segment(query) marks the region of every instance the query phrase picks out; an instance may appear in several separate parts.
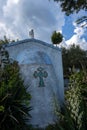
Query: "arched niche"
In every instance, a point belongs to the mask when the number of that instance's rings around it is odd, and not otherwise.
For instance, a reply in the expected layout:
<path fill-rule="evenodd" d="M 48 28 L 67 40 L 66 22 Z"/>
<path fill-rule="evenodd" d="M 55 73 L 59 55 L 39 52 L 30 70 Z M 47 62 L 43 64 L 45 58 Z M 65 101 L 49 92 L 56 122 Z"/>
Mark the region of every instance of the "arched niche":
<path fill-rule="evenodd" d="M 38 51 L 32 52 L 34 51 L 25 51 L 21 52 L 17 57 L 17 61 L 20 63 L 18 64 L 39 64 L 52 65 L 52 63 L 50 57 L 44 52 Z"/>

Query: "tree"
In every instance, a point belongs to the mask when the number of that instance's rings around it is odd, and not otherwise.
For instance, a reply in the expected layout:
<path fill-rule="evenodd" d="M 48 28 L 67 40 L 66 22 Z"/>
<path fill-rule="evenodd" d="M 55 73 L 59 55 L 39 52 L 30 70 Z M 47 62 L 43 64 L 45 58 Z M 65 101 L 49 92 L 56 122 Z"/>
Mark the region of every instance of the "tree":
<path fill-rule="evenodd" d="M 11 40 L 9 39 L 8 39 L 5 35 L 3 39 L 0 39 L 0 45 L 7 44 L 12 43 L 10 42 L 15 42 L 16 40 Z M 17 38 L 17 42 L 18 40 Z"/>
<path fill-rule="evenodd" d="M 59 32 L 54 31 L 51 37 L 51 39 L 52 43 L 56 45 L 60 43 L 61 41 L 62 43 L 63 38 L 62 34 Z"/>
<path fill-rule="evenodd" d="M 55 2 L 59 2 L 63 12 L 65 12 L 65 13 L 68 17 L 71 13 L 72 14 L 76 12 L 77 14 L 80 10 L 84 10 L 87 11 L 87 0 L 54 0 Z M 81 26 L 82 27 L 86 26 L 87 24 L 87 16 L 83 16 L 75 21 L 77 22 L 75 23 L 79 24 L 84 22 L 85 20 L 86 23 Z"/>
<path fill-rule="evenodd" d="M 79 46 L 75 46 L 74 44 L 69 47 L 71 48 L 65 49 L 67 48 L 62 48 L 62 52 L 63 62 L 64 74 L 67 78 L 68 75 L 68 77 L 76 70 L 82 70 L 87 68 L 87 60 L 86 51 L 82 50 Z"/>
<path fill-rule="evenodd" d="M 17 62 L 15 60 L 13 63 L 9 62 L 3 66 L 2 67 L 3 61 L 4 60 L 2 60 L 0 68 L 0 129 L 3 130 L 10 130 L 8 129 L 17 130 L 27 130 L 28 125 L 27 124 L 27 120 L 31 119 L 30 118 L 30 116 L 29 111 L 31 110 L 30 103 L 31 96 L 27 90 L 27 87 L 25 86 L 20 74 L 20 69 Z M 4 52 L 4 56 L 5 58 L 5 54 Z"/>
<path fill-rule="evenodd" d="M 0 44 L 2 45 L 3 44 L 8 44 L 10 42 L 10 38 L 9 40 L 5 35 L 3 40 L 0 40 Z"/>
<path fill-rule="evenodd" d="M 4 47 L 0 46 L 0 66 L 1 68 L 5 66 L 5 65 L 10 63 L 9 55 L 7 51 L 6 51 Z"/>
<path fill-rule="evenodd" d="M 61 7 L 63 12 L 65 12 L 66 15 L 69 15 L 75 12 L 77 13 L 82 9 L 86 11 L 87 9 L 87 0 L 53 0 L 56 2 L 60 2 Z"/>

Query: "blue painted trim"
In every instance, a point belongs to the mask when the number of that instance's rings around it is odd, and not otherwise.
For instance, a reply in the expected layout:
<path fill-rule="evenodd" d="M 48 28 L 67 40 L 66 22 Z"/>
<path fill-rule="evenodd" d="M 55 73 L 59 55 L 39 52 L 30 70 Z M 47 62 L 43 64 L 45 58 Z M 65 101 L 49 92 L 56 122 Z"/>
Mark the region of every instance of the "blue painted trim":
<path fill-rule="evenodd" d="M 5 47 L 9 47 L 14 46 L 16 45 L 25 43 L 30 42 L 34 42 L 47 46 L 60 51 L 62 50 L 58 47 L 56 47 L 53 45 L 45 42 L 37 39 L 31 38 L 32 39 L 27 39 L 15 42 L 13 42 L 9 44 L 5 44 Z"/>

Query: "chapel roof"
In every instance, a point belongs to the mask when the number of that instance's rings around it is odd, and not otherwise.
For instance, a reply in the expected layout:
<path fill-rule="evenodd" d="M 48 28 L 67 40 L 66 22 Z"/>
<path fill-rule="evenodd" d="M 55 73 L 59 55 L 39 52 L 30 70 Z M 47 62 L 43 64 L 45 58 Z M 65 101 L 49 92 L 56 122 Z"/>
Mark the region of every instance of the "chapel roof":
<path fill-rule="evenodd" d="M 6 47 L 17 46 L 15 45 L 23 44 L 28 42 L 32 42 L 36 43 L 41 44 L 48 47 L 61 51 L 62 50 L 58 47 L 56 47 L 52 44 L 50 44 L 46 42 L 33 38 L 31 38 L 29 39 L 21 40 L 16 42 L 12 42 L 8 44 L 5 44 Z"/>

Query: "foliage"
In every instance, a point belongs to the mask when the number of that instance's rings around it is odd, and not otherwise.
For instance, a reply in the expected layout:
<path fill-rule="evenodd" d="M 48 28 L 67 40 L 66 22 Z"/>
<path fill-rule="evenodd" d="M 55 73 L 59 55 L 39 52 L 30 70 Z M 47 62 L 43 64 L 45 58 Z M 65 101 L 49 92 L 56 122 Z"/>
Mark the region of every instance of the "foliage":
<path fill-rule="evenodd" d="M 54 0 L 55 2 L 59 2 L 61 6 L 63 13 L 64 11 L 66 15 L 69 15 L 75 12 L 78 13 L 81 9 L 82 11 L 82 9 L 86 11 L 87 9 L 87 1 L 85 0 Z"/>
<path fill-rule="evenodd" d="M 45 129 L 48 130 L 86 130 L 87 128 L 87 75 L 86 70 L 84 74 L 84 71 L 81 72 L 77 73 L 76 73 L 71 76 L 70 81 L 70 85 L 68 91 L 66 93 L 66 102 L 62 108 L 61 107 L 61 111 L 58 110 L 60 109 L 56 109 L 59 114 L 59 119 L 54 125 L 50 125 Z"/>
<path fill-rule="evenodd" d="M 64 76 L 69 77 L 74 71 L 78 70 L 82 70 L 87 68 L 87 60 L 86 51 L 82 50 L 79 46 L 75 46 L 74 44 L 69 47 L 71 48 L 65 49 L 67 48 L 62 48 L 62 54 L 63 62 Z"/>
<path fill-rule="evenodd" d="M 4 47 L 0 46 L 0 66 L 1 68 L 10 63 L 9 55 L 7 51 L 6 51 Z"/>
<path fill-rule="evenodd" d="M 66 96 L 68 104 L 68 108 L 70 111 L 72 118 L 73 118 L 76 125 L 76 128 L 79 130 L 86 130 L 87 126 L 87 110 L 85 109 L 87 106 L 87 78 L 86 80 L 87 76 L 87 73 L 81 72 L 77 73 L 76 73 L 72 75 L 70 81 L 70 85 L 69 89 L 66 94 Z"/>
<path fill-rule="evenodd" d="M 8 44 L 10 42 L 9 38 L 8 40 L 6 36 L 5 35 L 3 40 L 0 40 L 0 45 L 4 44 Z"/>
<path fill-rule="evenodd" d="M 59 32 L 54 31 L 51 37 L 51 42 L 52 40 L 53 44 L 57 44 L 56 45 L 60 43 L 61 42 L 62 42 L 63 37 L 61 33 Z"/>
<path fill-rule="evenodd" d="M 10 130 L 8 129 L 17 130 L 27 130 L 27 121 L 30 117 L 29 111 L 31 110 L 30 105 L 30 101 L 31 97 L 29 93 L 28 91 L 27 93 L 27 87 L 24 86 L 24 83 L 19 72 L 20 70 L 17 62 L 15 61 L 12 63 L 8 62 L 8 64 L 4 65 L 4 67 L 3 68 L 1 64 L 0 71 L 0 129 L 3 130 Z"/>
<path fill-rule="evenodd" d="M 0 45 L 7 44 L 12 43 L 10 42 L 15 42 L 15 40 L 12 40 L 8 39 L 5 35 L 3 39 L 0 39 Z M 17 40 L 18 42 L 18 39 Z"/>
<path fill-rule="evenodd" d="M 66 109 L 68 108 L 64 105 L 62 109 L 61 107 L 61 111 L 62 112 L 58 111 L 60 115 L 59 120 L 53 125 L 49 125 L 46 130 L 75 130 L 75 127 L 73 118 L 71 117 L 69 109 Z"/>
<path fill-rule="evenodd" d="M 77 130 L 86 130 L 87 126 L 87 108 L 86 110 L 87 104 L 87 74 L 86 69 L 84 73 L 84 70 L 82 73 L 81 71 L 78 73 L 73 74 L 70 79 L 70 84 L 69 89 L 66 94 L 67 104 L 68 102 L 68 108 L 70 111 L 71 116 L 73 119 Z"/>
<path fill-rule="evenodd" d="M 77 13 L 81 10 L 83 10 L 87 11 L 87 0 L 53 0 L 56 2 L 60 3 L 61 8 L 64 13 L 65 11 L 65 13 L 68 17 L 70 14 Z M 83 25 L 80 26 L 83 27 L 87 25 L 87 17 L 87 16 L 83 16 L 75 21 L 77 22 L 75 23 L 79 24 L 84 22 L 85 20 L 86 24 L 85 22 Z M 49 1 L 50 1 L 51 0 L 49 0 Z"/>

